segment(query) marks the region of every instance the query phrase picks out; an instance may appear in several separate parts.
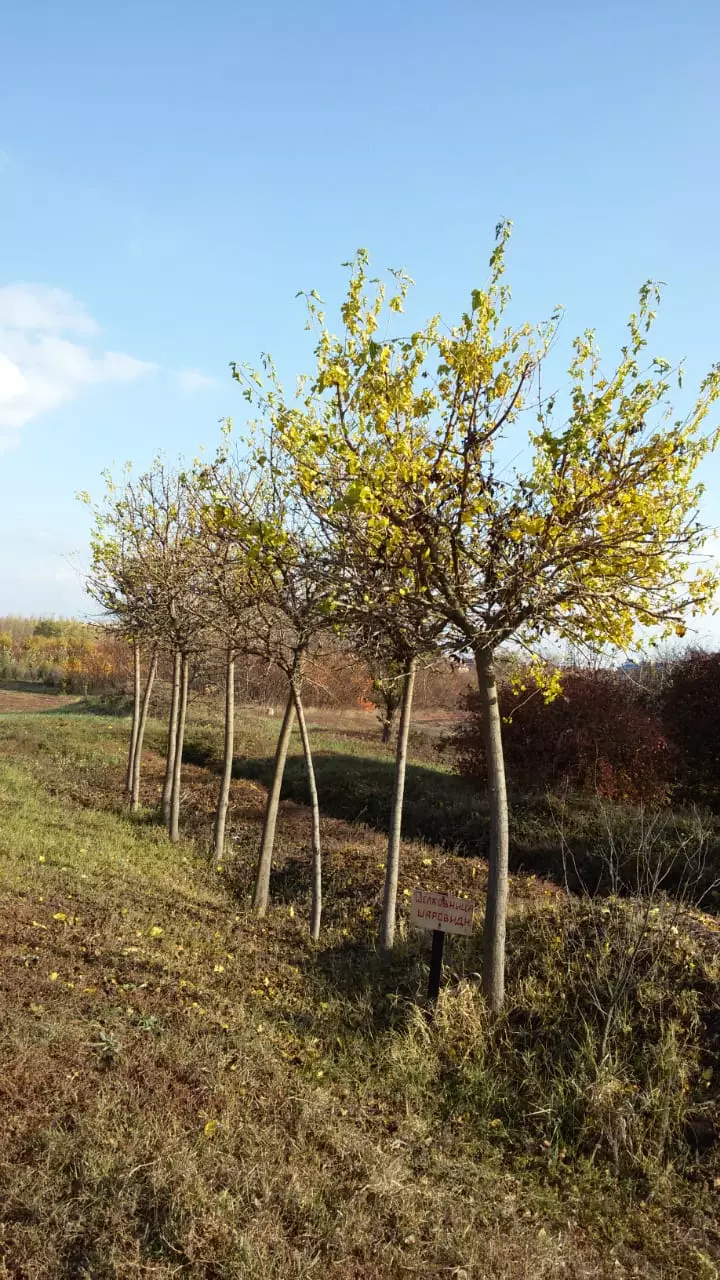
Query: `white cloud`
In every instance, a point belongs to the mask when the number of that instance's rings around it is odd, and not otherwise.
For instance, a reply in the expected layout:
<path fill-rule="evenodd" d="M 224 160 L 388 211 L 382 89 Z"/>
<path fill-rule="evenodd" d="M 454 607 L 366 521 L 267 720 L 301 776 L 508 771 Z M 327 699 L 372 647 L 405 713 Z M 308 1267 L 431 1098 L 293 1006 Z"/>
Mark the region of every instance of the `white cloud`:
<path fill-rule="evenodd" d="M 83 306 L 68 293 L 62 290 L 45 286 L 17 283 L 0 288 L 0 327 L 24 330 L 47 330 L 57 332 L 72 331 L 88 334 L 98 332 L 99 326 Z"/>
<path fill-rule="evenodd" d="M 15 364 L 0 352 L 0 407 L 27 391 L 27 383 L 16 364 Z"/>
<path fill-rule="evenodd" d="M 192 392 L 215 386 L 217 381 L 212 377 L 208 376 L 197 370 L 185 370 L 177 374 L 177 381 L 181 389 L 186 392 Z"/>
<path fill-rule="evenodd" d="M 12 443 L 13 433 L 35 417 L 77 397 L 88 387 L 102 383 L 133 381 L 156 371 L 157 366 L 124 353 L 100 350 L 74 341 L 63 334 L 96 335 L 100 327 L 82 305 L 67 292 L 43 286 L 16 284 L 0 288 L 0 448 Z"/>

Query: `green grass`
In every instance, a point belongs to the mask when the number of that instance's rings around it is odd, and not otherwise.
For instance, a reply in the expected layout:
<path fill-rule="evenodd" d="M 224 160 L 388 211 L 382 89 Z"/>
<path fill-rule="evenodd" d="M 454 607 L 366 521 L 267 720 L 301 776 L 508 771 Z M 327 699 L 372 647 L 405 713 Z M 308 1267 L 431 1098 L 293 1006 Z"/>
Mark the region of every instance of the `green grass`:
<path fill-rule="evenodd" d="M 633 884 L 636 843 L 648 826 L 648 814 L 635 806 L 608 803 L 588 795 L 519 794 L 510 790 L 510 864 L 513 871 L 550 877 L 562 885 L 567 878 L 574 887 L 609 889 L 604 856 L 610 836 L 621 854 L 623 879 Z M 488 856 L 489 812 L 485 795 L 474 781 L 458 776 L 419 730 L 408 762 L 402 827 L 406 837 L 474 856 Z M 394 766 L 393 749 L 382 745 L 377 734 L 336 733 L 313 725 L 310 715 L 310 728 L 318 790 L 324 813 L 351 823 L 360 822 L 385 833 L 388 829 Z M 719 817 L 686 809 L 652 815 L 657 852 L 668 859 L 682 840 L 693 841 L 700 827 L 706 862 L 697 889 L 707 907 L 720 909 L 720 822 Z M 273 755 L 279 723 L 253 712 L 239 717 L 233 775 L 269 785 L 273 769 Z M 189 722 L 185 758 L 215 771 L 220 769 L 222 734 L 218 718 L 203 711 Z M 308 802 L 308 789 L 298 732 L 293 733 L 282 795 L 300 805 Z M 667 889 L 677 888 L 685 866 L 680 860 L 668 875 Z M 164 727 L 156 723 L 150 731 L 150 739 L 160 751 L 164 743 Z"/>
<path fill-rule="evenodd" d="M 391 963 L 381 963 L 372 949 L 380 896 L 383 835 L 337 817 L 324 818 L 327 910 L 320 945 L 307 937 L 308 814 L 291 802 L 282 810 L 272 912 L 260 923 L 246 909 L 263 801 L 255 779 L 235 784 L 231 850 L 220 871 L 205 855 L 215 778 L 188 766 L 184 824 L 195 835 L 174 848 L 154 823 L 151 807 L 133 819 L 114 798 L 122 776 L 127 721 L 94 715 L 60 714 L 0 718 L 0 1125 L 0 1275 L 31 1280 L 126 1277 L 385 1279 L 408 1275 L 472 1280 L 618 1276 L 717 1277 L 717 1151 L 689 1138 L 717 1123 L 720 1023 L 717 938 L 711 920 L 692 915 L 675 934 L 649 933 L 612 1029 L 609 1059 L 599 1064 L 600 1012 L 638 923 L 632 903 L 575 903 L 534 879 L 513 881 L 507 1012 L 490 1020 L 479 992 L 480 937 L 450 943 L 444 991 L 433 1024 L 423 1014 L 428 940 L 405 931 Z M 482 895 L 483 863 L 429 846 L 426 840 L 405 844 L 401 892 L 419 881 Z M 240 737 L 239 758 L 266 759 L 277 727 L 260 721 Z M 353 748 L 335 766 L 355 789 L 354 768 L 387 763 Z M 148 755 L 145 799 L 155 795 L 162 761 Z"/>

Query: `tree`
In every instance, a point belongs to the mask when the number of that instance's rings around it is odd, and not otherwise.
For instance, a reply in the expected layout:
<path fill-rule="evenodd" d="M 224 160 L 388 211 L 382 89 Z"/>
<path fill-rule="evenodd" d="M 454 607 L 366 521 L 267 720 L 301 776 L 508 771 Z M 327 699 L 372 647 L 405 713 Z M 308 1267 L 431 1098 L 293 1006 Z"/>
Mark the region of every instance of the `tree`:
<path fill-rule="evenodd" d="M 372 678 L 372 684 L 370 694 L 371 699 L 379 709 L 378 716 L 381 726 L 381 740 L 384 745 L 390 742 L 395 725 L 397 714 L 402 703 L 403 685 L 406 672 L 391 658 L 373 655 L 368 657 Z"/>
<path fill-rule="evenodd" d="M 210 586 L 203 604 L 205 623 L 218 637 L 223 645 L 225 662 L 224 680 L 225 690 L 223 760 L 213 833 L 213 852 L 219 862 L 223 856 L 233 767 L 235 732 L 235 673 L 237 654 L 248 652 L 254 597 L 253 577 L 248 571 L 248 518 L 254 501 L 244 471 L 229 462 L 221 449 L 212 466 L 198 468 L 196 475 L 198 510 L 202 556 L 205 562 L 203 575 Z"/>
<path fill-rule="evenodd" d="M 130 784 L 131 809 L 134 813 L 139 809 L 140 799 L 141 769 L 143 743 L 158 666 L 159 658 L 159 652 L 157 644 L 152 647 L 151 654 L 144 687 L 141 697 L 138 720 L 138 727 L 133 756 Z"/>
<path fill-rule="evenodd" d="M 146 566 L 154 607 L 155 626 L 163 642 L 173 654 L 173 679 L 165 779 L 162 796 L 162 813 L 172 842 L 177 843 L 180 835 L 179 822 L 183 752 L 192 658 L 205 644 L 205 621 L 202 603 L 207 586 L 201 557 L 195 479 L 190 471 L 169 468 L 159 457 L 151 469 L 140 477 L 138 487 L 144 507 L 145 523 L 153 548 L 153 556 Z"/>
<path fill-rule="evenodd" d="M 335 526 L 335 538 L 340 533 L 337 549 L 344 549 L 340 587 L 334 601 L 336 611 L 343 618 L 346 631 L 359 652 L 364 654 L 371 668 L 382 671 L 386 698 L 396 697 L 400 714 L 396 745 L 381 918 L 378 941 L 381 951 L 390 951 L 394 944 L 404 798 L 409 736 L 415 686 L 419 665 L 432 660 L 437 654 L 443 626 L 427 603 L 408 590 L 407 565 L 385 557 L 380 562 L 365 554 L 363 528 L 349 528 L 342 517 L 340 530 Z M 316 518 L 332 529 L 333 525 L 324 509 L 316 511 Z"/>
<path fill-rule="evenodd" d="M 284 446 L 295 456 L 298 481 L 314 502 L 354 511 L 376 556 L 401 556 L 412 570 L 416 600 L 440 613 L 458 644 L 474 654 L 483 717 L 491 818 L 488 891 L 485 915 L 483 985 L 492 1008 L 502 1006 L 508 885 L 508 811 L 495 671 L 497 649 L 510 639 L 531 650 L 548 633 L 571 642 L 630 646 L 639 628 L 682 629 L 685 612 L 704 609 L 717 586 L 714 574 L 702 571 L 689 578 L 689 562 L 706 537 L 696 511 L 701 488 L 695 479 L 696 467 L 717 439 L 702 426 L 720 391 L 720 368 L 710 370 L 687 417 L 673 421 L 666 404 L 672 370 L 664 358 L 643 361 L 659 291 L 652 283 L 644 286 L 615 370 L 605 377 L 592 331 L 575 340 L 565 416 L 555 424 L 555 396 L 542 398 L 540 373 L 555 338 L 559 312 L 541 326 L 508 327 L 504 315 L 510 295 L 503 279 L 509 223 L 499 224 L 487 285 L 472 292 L 470 307 L 455 327 L 443 331 L 437 319 L 408 337 L 379 339 L 384 296 L 378 284 L 368 300 L 367 255 L 361 252 L 352 265 L 341 338 L 334 338 L 321 318 L 314 376 L 284 418 Z M 530 460 L 525 470 L 510 472 L 498 462 L 498 449 L 529 407 L 535 410 L 538 428 L 527 435 Z M 389 312 L 401 312 L 408 278 L 394 272 L 402 287 L 388 302 Z"/>
<path fill-rule="evenodd" d="M 133 707 L 125 786 L 133 812 L 139 808 L 142 750 L 151 697 L 158 663 L 157 632 L 154 603 L 150 589 L 147 566 L 154 553 L 144 525 L 144 512 L 138 501 L 139 496 L 126 470 L 126 487 L 121 492 L 109 472 L 104 473 L 106 489 L 102 505 L 95 507 L 91 545 L 91 567 L 86 580 L 86 590 L 107 615 L 116 619 L 117 629 L 133 645 Z M 152 648 L 144 689 L 142 683 L 142 647 L 147 641 Z M 89 495 L 82 493 L 79 499 L 89 504 Z"/>
<path fill-rule="evenodd" d="M 165 779 L 162 797 L 162 814 L 172 841 L 178 841 L 182 753 L 189 682 L 189 658 L 201 642 L 202 622 L 197 603 L 202 594 L 197 553 L 198 545 L 191 477 L 183 470 L 173 470 L 158 456 L 149 469 L 134 479 L 128 466 L 121 488 L 107 472 L 104 505 L 96 509 L 92 546 L 93 560 L 87 589 L 109 614 L 116 617 L 123 630 L 139 644 L 141 637 L 150 638 L 155 653 L 159 645 L 167 646 L 173 656 L 173 676 Z M 135 678 L 135 699 L 128 774 L 133 795 L 139 795 L 139 772 L 144 703 L 146 717 L 157 662 L 151 660 L 145 694 L 140 702 L 140 685 Z"/>
<path fill-rule="evenodd" d="M 300 496 L 318 543 L 313 549 L 315 572 L 321 563 L 325 593 L 320 612 L 332 614 L 333 628 L 374 663 L 397 673 L 400 710 L 379 944 L 382 950 L 390 950 L 394 941 L 403 803 L 413 694 L 418 661 L 436 655 L 445 620 L 436 613 L 431 597 L 418 589 L 417 574 L 402 545 L 374 537 L 355 498 L 356 484 L 347 485 L 342 465 L 338 468 L 330 451 L 323 472 L 310 469 L 314 483 L 309 483 L 304 434 L 308 416 L 289 405 L 275 376 L 272 360 L 264 358 L 269 387 L 264 387 L 259 374 L 234 366 L 235 377 L 245 382 L 247 398 L 260 402 L 268 421 L 269 449 L 257 459 L 283 480 L 284 492 Z M 405 344 L 393 368 L 384 360 L 378 376 L 386 390 L 391 387 L 393 410 L 400 425 L 413 413 L 413 383 L 422 359 L 423 343 L 419 334 L 416 342 Z M 337 415 L 336 434 L 353 456 L 358 446 L 349 441 L 354 428 L 363 444 L 368 442 L 362 418 L 378 381 L 371 373 L 369 389 L 358 374 L 356 398 L 345 394 L 347 388 L 334 384 L 328 415 Z M 318 345 L 318 370 L 305 409 L 327 390 L 327 364 L 335 341 L 337 350 L 354 351 L 362 365 L 360 345 L 350 319 L 341 345 L 321 330 Z M 372 334 L 383 295 L 379 290 L 377 305 L 366 317 L 364 336 Z M 390 302 L 400 307 L 409 280 L 401 273 L 393 273 L 401 291 Z M 358 299 L 352 295 L 342 314 L 347 322 Z M 315 295 L 308 296 L 311 319 L 318 318 Z"/>
<path fill-rule="evenodd" d="M 58 638 L 63 635 L 63 624 L 53 619 L 42 619 L 33 627 L 33 635 L 41 637 L 52 638 Z"/>
<path fill-rule="evenodd" d="M 382 950 L 390 950 L 394 941 L 403 803 L 413 694 L 418 663 L 436 656 L 446 620 L 438 613 L 401 541 L 382 537 L 381 526 L 369 525 L 357 496 L 362 487 L 352 469 L 354 461 L 371 440 L 365 418 L 381 388 L 391 404 L 399 438 L 412 426 L 415 404 L 414 386 L 428 343 L 420 333 L 398 350 L 394 359 L 381 357 L 376 368 L 371 363 L 381 349 L 371 339 L 384 295 L 380 287 L 375 304 L 366 311 L 361 327 L 358 322 L 361 299 L 352 282 L 349 300 L 342 312 L 347 327 L 342 339 L 331 339 L 321 326 L 317 349 L 318 367 L 302 411 L 287 403 L 268 357 L 264 362 L 270 385 L 264 388 L 258 374 L 242 370 L 249 397 L 257 396 L 269 421 L 270 448 L 260 461 L 266 465 L 269 457 L 289 492 L 300 494 L 308 513 L 307 520 L 319 539 L 314 562 L 322 564 L 328 593 L 323 605 L 331 611 L 335 628 L 377 668 L 394 673 L 400 710 L 379 944 Z M 409 282 L 401 271 L 393 274 L 400 290 L 389 302 L 393 310 L 400 308 Z M 312 406 L 328 435 L 326 440 L 316 434 L 307 411 Z M 339 377 L 340 359 L 350 360 L 354 376 Z M 311 319 L 320 319 L 314 295 L 307 296 Z M 317 442 L 324 466 L 316 468 L 313 450 Z M 330 388 L 332 393 L 325 405 L 316 403 Z M 390 697 L 390 681 L 386 681 L 386 695 Z M 334 453 L 331 441 L 341 446 Z"/>
<path fill-rule="evenodd" d="M 287 489 L 276 459 L 271 438 L 266 440 L 264 453 L 258 445 L 254 476 L 248 476 L 248 465 L 228 464 L 223 450 L 206 481 L 210 495 L 206 500 L 206 523 L 213 537 L 242 563 L 240 595 L 231 612 L 241 625 L 233 641 L 245 652 L 275 665 L 285 673 L 288 683 L 288 698 L 276 749 L 273 776 L 267 800 L 253 895 L 253 909 L 261 916 L 267 912 L 273 851 L 282 782 L 294 719 L 298 719 L 311 799 L 312 847 L 311 937 L 319 938 L 322 907 L 322 868 L 319 809 L 311 746 L 302 703 L 302 689 L 306 657 L 319 631 L 328 624 L 328 593 L 318 549 L 303 515 Z"/>

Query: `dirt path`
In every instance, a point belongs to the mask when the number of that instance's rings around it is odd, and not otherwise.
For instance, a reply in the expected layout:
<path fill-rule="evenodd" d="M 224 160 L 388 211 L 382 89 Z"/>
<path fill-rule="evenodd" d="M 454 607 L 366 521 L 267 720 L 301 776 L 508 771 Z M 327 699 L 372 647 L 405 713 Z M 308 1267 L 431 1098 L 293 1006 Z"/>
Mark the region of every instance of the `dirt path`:
<path fill-rule="evenodd" d="M 82 700 L 78 695 L 68 695 L 49 692 L 34 692 L 4 689 L 0 688 L 0 714 L 9 713 L 32 713 L 56 711 L 65 707 L 77 704 Z"/>

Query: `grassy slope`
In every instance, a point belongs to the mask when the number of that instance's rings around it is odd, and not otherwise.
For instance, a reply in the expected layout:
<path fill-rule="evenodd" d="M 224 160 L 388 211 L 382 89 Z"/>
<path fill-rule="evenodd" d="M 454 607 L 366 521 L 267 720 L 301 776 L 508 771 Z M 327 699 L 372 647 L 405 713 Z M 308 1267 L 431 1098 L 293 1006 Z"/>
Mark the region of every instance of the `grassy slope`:
<path fill-rule="evenodd" d="M 574 795 L 565 800 L 555 796 L 511 793 L 511 831 L 510 864 L 513 871 L 547 876 L 564 885 L 566 875 L 576 888 L 581 884 L 594 889 L 603 884 L 603 854 L 611 838 L 629 884 L 633 881 L 637 841 L 650 839 L 668 861 L 684 841 L 697 849 L 698 835 L 703 834 L 705 867 L 700 886 L 706 907 L 720 910 L 720 819 L 708 813 L 697 814 L 687 810 L 663 810 L 651 815 L 633 806 L 607 803 L 588 795 Z M 352 823 L 358 821 L 384 832 L 388 829 L 394 760 L 394 748 L 380 744 L 373 717 L 367 716 L 368 727 L 358 728 L 357 717 L 345 731 L 333 724 L 328 712 L 308 713 L 319 795 L 324 813 Z M 437 751 L 437 740 L 418 725 L 412 731 L 404 802 L 403 829 L 406 836 L 457 851 L 486 856 L 489 836 L 489 815 L 485 796 L 475 781 L 458 776 Z M 234 775 L 268 785 L 272 774 L 276 724 L 252 711 L 241 711 Z M 188 735 L 186 758 L 218 771 L 223 738 L 216 711 L 207 705 L 198 707 Z M 293 737 L 282 794 L 298 803 L 306 803 L 308 792 L 298 733 Z M 158 724 L 150 734 L 156 748 L 162 750 L 165 733 Z M 667 888 L 672 888 L 681 872 L 680 861 L 668 875 Z M 560 830 L 567 849 L 567 861 L 561 856 Z"/>
<path fill-rule="evenodd" d="M 681 1178 L 671 1168 L 651 1177 L 616 1171 L 591 1142 L 567 1153 L 560 1097 L 539 1117 L 525 1082 L 540 1090 L 550 1061 L 532 1056 L 547 1027 L 561 1040 L 562 900 L 554 890 L 530 879 L 514 883 L 509 1013 L 501 1030 L 488 1026 L 472 975 L 479 965 L 477 940 L 453 945 L 449 981 L 433 1028 L 416 1008 L 425 978 L 426 941 L 404 938 L 390 968 L 376 962 L 371 947 L 379 898 L 383 837 L 338 819 L 325 821 L 328 909 L 322 943 L 313 948 L 306 938 L 307 814 L 293 803 L 285 803 L 272 913 L 259 924 L 245 907 L 262 808 L 262 790 L 252 780 L 235 783 L 232 854 L 219 871 L 202 854 L 215 785 L 203 770 L 189 767 L 185 823 L 197 838 L 173 849 L 146 816 L 133 821 L 112 799 L 121 780 L 127 723 L 90 715 L 0 717 L 0 1008 L 1 1012 L 0 1275 L 19 1277 L 325 1277 L 362 1280 L 409 1275 L 468 1277 L 716 1276 L 719 1250 L 713 1219 L 713 1168 L 690 1161 Z M 420 882 L 481 894 L 483 865 L 415 843 L 405 848 L 402 889 Z M 713 964 L 688 942 L 667 979 L 680 986 L 689 965 L 709 985 Z M 263 758 L 276 727 L 260 725 L 240 745 L 247 758 Z M 145 798 L 151 802 L 160 782 L 161 761 L 149 757 Z"/>

